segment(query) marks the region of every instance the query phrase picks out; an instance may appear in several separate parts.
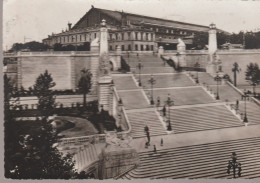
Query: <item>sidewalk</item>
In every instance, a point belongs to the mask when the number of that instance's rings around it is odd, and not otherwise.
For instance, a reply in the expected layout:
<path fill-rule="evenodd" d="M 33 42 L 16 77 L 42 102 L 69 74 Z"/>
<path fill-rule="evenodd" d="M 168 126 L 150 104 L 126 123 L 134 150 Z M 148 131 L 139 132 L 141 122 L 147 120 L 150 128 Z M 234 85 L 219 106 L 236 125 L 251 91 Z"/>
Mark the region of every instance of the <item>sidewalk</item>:
<path fill-rule="evenodd" d="M 135 148 L 138 152 L 151 151 L 153 150 L 153 145 L 156 145 L 157 150 L 160 149 L 174 148 L 177 147 L 195 145 L 202 144 L 232 140 L 247 138 L 255 137 L 259 137 L 260 135 L 260 125 L 253 125 L 253 126 L 229 128 L 224 129 L 212 130 L 194 132 L 177 134 L 172 134 L 160 136 L 157 136 L 151 137 L 151 144 L 147 150 L 145 147 L 145 143 L 147 140 L 147 138 L 143 138 L 135 139 L 130 143 L 131 146 Z M 163 139 L 163 146 L 159 145 L 161 144 L 161 139 Z"/>

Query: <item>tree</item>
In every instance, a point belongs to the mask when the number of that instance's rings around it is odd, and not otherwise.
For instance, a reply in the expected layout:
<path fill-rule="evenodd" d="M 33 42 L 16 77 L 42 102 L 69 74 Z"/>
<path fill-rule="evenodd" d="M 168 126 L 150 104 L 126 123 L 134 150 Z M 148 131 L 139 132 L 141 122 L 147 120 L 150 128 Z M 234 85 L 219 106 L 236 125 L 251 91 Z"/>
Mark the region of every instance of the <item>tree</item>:
<path fill-rule="evenodd" d="M 89 69 L 85 69 L 85 68 L 81 70 L 81 77 L 78 84 L 79 92 L 82 93 L 83 93 L 83 106 L 85 109 L 86 105 L 86 96 L 90 91 L 92 83 L 91 78 L 92 80 L 92 75 Z"/>
<path fill-rule="evenodd" d="M 47 70 L 43 73 L 45 74 L 39 74 L 41 75 L 37 78 L 35 83 L 33 87 L 34 89 L 34 94 L 37 96 L 38 100 L 38 108 L 41 112 L 44 117 L 46 117 L 53 113 L 55 102 L 55 98 L 51 89 L 53 87 L 56 85 L 51 76 L 51 74 L 49 74 Z"/>
<path fill-rule="evenodd" d="M 245 77 L 246 75 L 245 79 L 249 82 L 249 84 L 253 86 L 253 92 L 255 96 L 255 86 L 259 84 L 260 82 L 260 71 L 259 67 L 257 63 L 249 63 L 251 64 L 247 65 L 247 69 L 245 73 Z"/>
<path fill-rule="evenodd" d="M 56 131 L 52 127 L 52 121 L 48 121 L 47 118 L 50 113 L 48 111 L 53 107 L 54 99 L 51 91 L 50 90 L 55 84 L 52 79 L 50 74 L 46 71 L 38 77 L 34 86 L 34 91 L 39 100 L 39 110 L 46 116 L 40 121 L 33 121 L 39 123 L 39 128 L 35 131 L 28 134 L 18 126 L 22 122 L 17 122 L 11 118 L 5 118 L 5 177 L 15 179 L 67 179 L 88 178 L 87 174 L 83 172 L 77 173 L 74 167 L 74 162 L 70 154 L 64 155 L 57 149 L 57 142 L 59 138 Z M 10 83 L 7 77 L 5 75 L 5 107 L 12 96 L 11 87 Z"/>
<path fill-rule="evenodd" d="M 233 65 L 232 71 L 234 74 L 234 86 L 237 86 L 237 72 L 240 72 L 241 69 L 240 69 L 238 64 L 235 62 Z"/>

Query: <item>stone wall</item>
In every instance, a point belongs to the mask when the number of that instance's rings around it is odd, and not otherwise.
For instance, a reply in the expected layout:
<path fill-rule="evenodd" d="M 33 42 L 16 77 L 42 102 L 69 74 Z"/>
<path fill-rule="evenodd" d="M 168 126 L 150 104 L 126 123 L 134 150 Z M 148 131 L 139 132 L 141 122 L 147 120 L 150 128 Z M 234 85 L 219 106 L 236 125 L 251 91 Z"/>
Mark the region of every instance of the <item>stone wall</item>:
<path fill-rule="evenodd" d="M 26 57 L 20 57 L 18 63 L 19 61 L 18 68 L 18 86 L 23 86 L 24 88 L 28 88 L 33 86 L 38 76 L 46 70 L 51 74 L 56 85 L 53 89 L 61 90 L 68 89 L 72 89 L 72 86 L 70 81 L 71 79 L 71 59 L 70 57 L 62 56 L 30 56 Z"/>
<path fill-rule="evenodd" d="M 218 53 L 219 57 L 222 62 L 222 69 L 224 73 L 228 74 L 231 78 L 233 81 L 233 73 L 232 71 L 233 65 L 236 61 L 241 69 L 242 70 L 238 73 L 237 74 L 237 84 L 240 85 L 248 85 L 248 82 L 246 82 L 245 77 L 245 73 L 247 66 L 250 62 L 255 63 L 257 63 L 260 67 L 260 49 L 258 53 L 249 53 L 243 52 L 245 53 L 236 53 L 232 52 L 228 53 L 229 52 L 224 52 Z"/>

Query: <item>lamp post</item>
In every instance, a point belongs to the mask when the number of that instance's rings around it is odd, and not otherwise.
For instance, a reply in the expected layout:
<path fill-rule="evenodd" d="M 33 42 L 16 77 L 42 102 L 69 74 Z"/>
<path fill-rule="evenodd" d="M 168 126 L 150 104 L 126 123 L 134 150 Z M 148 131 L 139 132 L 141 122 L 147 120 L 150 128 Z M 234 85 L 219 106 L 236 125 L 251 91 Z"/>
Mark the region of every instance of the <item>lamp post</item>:
<path fill-rule="evenodd" d="M 246 101 L 249 97 L 249 96 L 246 91 L 245 89 L 244 91 L 244 95 L 241 97 L 245 99 L 245 113 L 243 122 L 247 123 L 248 122 L 247 115 Z"/>
<path fill-rule="evenodd" d="M 153 86 L 156 82 L 156 81 L 153 76 L 153 74 L 151 74 L 151 79 L 147 81 L 151 84 L 151 100 L 150 101 L 151 105 L 154 105 L 153 94 Z"/>
<path fill-rule="evenodd" d="M 173 104 L 174 106 L 174 102 L 171 98 L 169 93 L 167 99 L 166 103 L 168 106 L 168 124 L 167 129 L 168 131 L 172 131 L 171 123 L 170 118 L 170 108 Z"/>
<path fill-rule="evenodd" d="M 194 66 L 197 70 L 197 72 L 196 83 L 199 83 L 199 80 L 198 71 L 200 67 L 200 65 L 197 61 Z"/>
<path fill-rule="evenodd" d="M 221 99 L 219 97 L 219 81 L 223 80 L 222 79 L 217 72 L 217 76 L 214 78 L 217 83 L 217 93 L 216 100 L 217 100 Z"/>
<path fill-rule="evenodd" d="M 235 152 L 233 152 L 231 157 L 232 159 L 232 160 L 228 162 L 227 171 L 228 174 L 230 174 L 230 170 L 233 169 L 233 178 L 236 178 L 236 169 L 238 169 L 238 177 L 241 177 L 241 173 L 242 169 L 241 167 L 241 163 L 237 162 L 237 157 Z"/>
<path fill-rule="evenodd" d="M 143 67 L 143 66 L 140 59 L 139 58 L 137 67 L 139 71 L 139 86 L 142 86 L 141 79 L 141 71 Z"/>

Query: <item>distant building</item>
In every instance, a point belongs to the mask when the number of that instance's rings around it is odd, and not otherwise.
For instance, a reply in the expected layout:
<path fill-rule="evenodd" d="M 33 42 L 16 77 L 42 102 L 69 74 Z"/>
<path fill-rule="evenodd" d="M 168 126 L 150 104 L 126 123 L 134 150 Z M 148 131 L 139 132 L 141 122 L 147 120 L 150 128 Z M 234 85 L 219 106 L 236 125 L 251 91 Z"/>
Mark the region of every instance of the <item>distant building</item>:
<path fill-rule="evenodd" d="M 57 34 L 49 35 L 47 39 L 43 39 L 43 43 L 52 47 L 57 43 L 61 44 L 62 46 L 71 45 L 77 46 L 90 43 L 91 41 L 100 36 L 100 24 L 103 19 L 105 19 L 109 28 L 109 49 L 112 51 L 116 50 L 116 46 L 120 46 L 122 51 L 157 51 L 158 47 L 162 46 L 166 49 L 176 49 L 176 45 L 178 44 L 178 38 L 182 39 L 188 48 L 192 43 L 194 35 L 199 32 L 208 32 L 210 27 L 205 26 L 181 22 L 158 18 L 117 11 L 114 11 L 96 8 L 92 6 L 92 8 L 72 27 L 72 23 L 68 23 L 68 29 Z M 218 33 L 223 31 L 218 29 Z"/>

